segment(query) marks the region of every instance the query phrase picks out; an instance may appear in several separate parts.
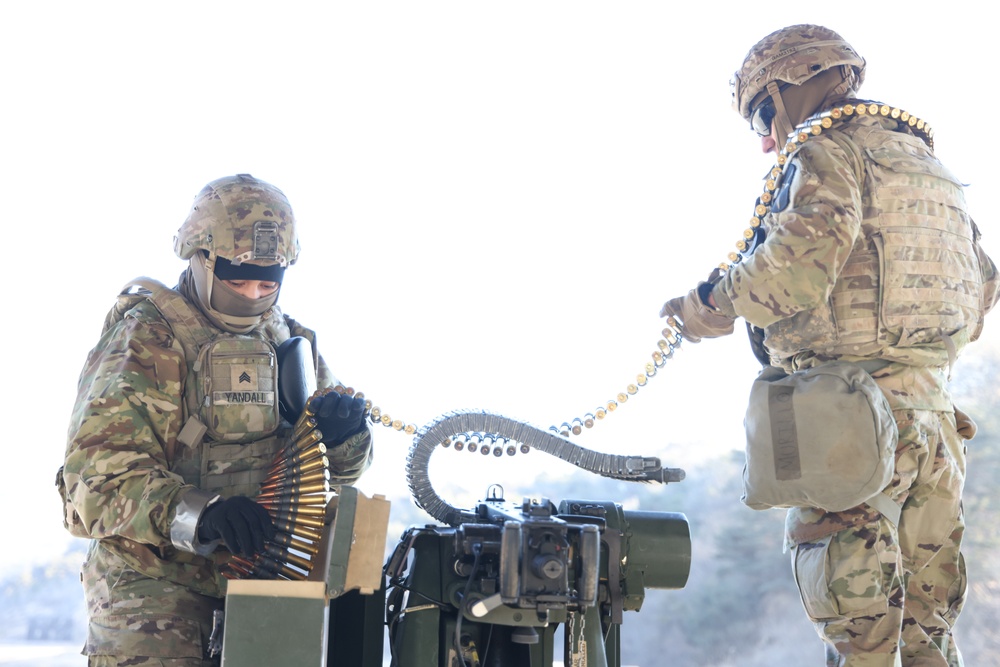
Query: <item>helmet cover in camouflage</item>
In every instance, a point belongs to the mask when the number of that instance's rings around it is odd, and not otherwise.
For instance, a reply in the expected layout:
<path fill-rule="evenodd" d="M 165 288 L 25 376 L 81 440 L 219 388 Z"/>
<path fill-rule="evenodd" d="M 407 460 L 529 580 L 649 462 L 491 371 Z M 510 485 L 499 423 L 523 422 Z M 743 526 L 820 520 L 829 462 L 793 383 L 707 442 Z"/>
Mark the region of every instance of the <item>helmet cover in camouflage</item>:
<path fill-rule="evenodd" d="M 214 255 L 220 256 L 237 265 L 247 260 L 266 265 L 275 264 L 287 266 L 295 262 L 299 252 L 299 244 L 296 234 L 294 217 L 289 201 L 281 190 L 248 174 L 239 174 L 215 180 L 206 185 L 196 197 L 190 212 L 175 238 L 175 252 L 182 259 L 189 259 L 199 250 L 205 250 Z"/>
<path fill-rule="evenodd" d="M 838 66 L 853 67 L 855 80 L 853 87 L 856 91 L 864 80 L 865 61 L 837 32 L 818 25 L 801 24 L 787 27 L 771 33 L 751 48 L 731 82 L 733 107 L 745 120 L 750 120 L 753 100 L 773 81 L 786 82 L 798 86 L 822 72 Z"/>

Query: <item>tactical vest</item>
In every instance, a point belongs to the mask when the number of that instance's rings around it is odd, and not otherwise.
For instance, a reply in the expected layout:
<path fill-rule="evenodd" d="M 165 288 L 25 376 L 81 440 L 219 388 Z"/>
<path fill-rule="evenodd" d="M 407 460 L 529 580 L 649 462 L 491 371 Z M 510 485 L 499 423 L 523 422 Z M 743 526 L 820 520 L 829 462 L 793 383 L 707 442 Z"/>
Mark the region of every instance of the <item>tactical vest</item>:
<path fill-rule="evenodd" d="M 168 441 L 166 454 L 170 470 L 197 487 L 226 496 L 239 495 L 254 496 L 273 458 L 291 436 L 291 426 L 281 418 L 278 403 L 278 369 L 275 347 L 290 337 L 288 324 L 277 309 L 272 309 L 258 329 L 246 335 L 234 334 L 219 330 L 178 292 L 151 278 L 137 278 L 124 287 L 105 322 L 105 332 L 129 313 L 136 315 L 150 303 L 169 327 L 187 362 L 183 391 L 183 426 L 174 443 Z M 313 332 L 306 330 L 307 337 L 313 342 Z"/>
<path fill-rule="evenodd" d="M 826 303 L 766 327 L 766 343 L 774 358 L 787 359 L 804 350 L 833 357 L 854 356 L 879 356 L 886 359 L 913 360 L 912 348 L 920 347 L 926 366 L 947 364 L 950 344 L 941 339 L 948 336 L 960 347 L 980 334 L 985 316 L 983 279 L 978 252 L 979 231 L 966 211 L 962 184 L 935 158 L 930 148 L 918 137 L 877 125 L 849 122 L 825 134 L 854 158 L 857 181 L 864 184 L 862 231 Z"/>

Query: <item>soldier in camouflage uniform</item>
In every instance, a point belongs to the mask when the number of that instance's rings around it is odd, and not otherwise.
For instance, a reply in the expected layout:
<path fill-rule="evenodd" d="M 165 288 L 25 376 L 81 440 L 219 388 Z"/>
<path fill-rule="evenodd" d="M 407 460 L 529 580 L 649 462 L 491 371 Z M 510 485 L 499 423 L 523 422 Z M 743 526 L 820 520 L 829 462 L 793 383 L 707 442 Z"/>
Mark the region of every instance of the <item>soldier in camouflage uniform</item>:
<path fill-rule="evenodd" d="M 292 416 L 280 407 L 277 349 L 284 341 L 309 341 L 298 372 L 321 389 L 337 382 L 315 347 L 315 334 L 284 314 L 275 305 L 285 268 L 296 261 L 299 250 L 292 210 L 282 191 L 245 173 L 211 182 L 199 194 L 175 241 L 175 252 L 190 263 L 174 290 L 147 279 L 135 280 L 121 295 L 83 369 L 69 431 L 65 461 L 57 482 L 64 498 L 66 527 L 75 535 L 93 539 L 82 574 L 90 621 L 85 653 L 91 666 L 134 665 L 206 666 L 216 664 L 207 651 L 214 610 L 222 609 L 226 583 L 219 567 L 231 553 L 250 555 L 275 531 L 268 513 L 251 499 L 274 456 L 289 440 Z M 332 392 L 315 402 L 334 486 L 354 483 L 371 462 L 372 446 L 362 400 Z"/>
<path fill-rule="evenodd" d="M 946 386 L 955 354 L 980 335 L 984 317 L 997 299 L 997 268 L 979 245 L 979 232 L 966 210 L 961 182 L 936 159 L 928 139 L 917 136 L 907 118 L 856 113 L 841 118 L 789 154 L 783 177 L 766 203 L 765 240 L 729 270 L 664 305 L 660 315 L 673 318 L 689 342 L 730 334 L 738 316 L 764 335 L 757 357 L 788 372 L 830 362 L 880 360 L 884 367 L 871 373 L 889 400 L 899 431 L 893 480 L 882 492 L 902 508 L 898 526 L 867 504 L 838 513 L 803 507 L 788 510 L 785 535 L 804 608 L 826 644 L 828 666 L 962 665 L 952 632 L 966 595 L 966 572 L 961 550 L 964 521 L 961 502 L 966 462 L 964 439 L 974 434 L 974 424 L 953 405 Z M 751 49 L 733 81 L 733 106 L 762 138 L 763 151 L 781 154 L 784 138 L 810 116 L 852 104 L 865 72 L 865 61 L 836 33 L 820 26 L 796 25 L 773 32 Z"/>

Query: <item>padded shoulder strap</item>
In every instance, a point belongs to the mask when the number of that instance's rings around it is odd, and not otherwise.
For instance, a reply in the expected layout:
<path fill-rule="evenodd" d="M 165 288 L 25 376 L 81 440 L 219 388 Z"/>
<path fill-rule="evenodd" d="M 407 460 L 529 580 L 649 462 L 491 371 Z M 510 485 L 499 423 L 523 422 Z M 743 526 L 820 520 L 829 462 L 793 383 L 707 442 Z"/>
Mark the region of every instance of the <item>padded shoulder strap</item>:
<path fill-rule="evenodd" d="M 850 136 L 843 132 L 829 132 L 828 137 L 842 149 L 851 159 L 857 181 L 860 184 L 864 182 L 865 170 L 865 164 L 859 144 L 863 144 L 865 139 L 875 128 L 866 126 L 853 128 L 853 134 Z"/>
<path fill-rule="evenodd" d="M 212 339 L 212 334 L 205 323 L 203 318 L 179 292 L 154 279 L 146 277 L 139 277 L 126 284 L 122 290 L 121 296 L 135 295 L 148 299 L 168 322 L 174 334 L 182 346 L 189 362 L 195 360 L 202 345 Z"/>
<path fill-rule="evenodd" d="M 211 341 L 216 335 L 205 319 L 188 301 L 181 293 L 152 278 L 140 277 L 131 281 L 124 286 L 119 297 L 119 308 L 129 303 L 135 304 L 138 300 L 145 299 L 153 305 L 167 323 L 181 349 L 190 368 L 195 364 L 202 346 Z M 185 419 L 181 430 L 177 440 L 189 446 L 200 443 L 207 429 L 198 419 L 197 393 L 187 388 L 184 392 L 184 403 Z M 172 449 L 166 453 L 168 461 L 173 461 L 173 453 Z M 118 317 L 124 316 L 124 311 Z"/>
<path fill-rule="evenodd" d="M 125 315 L 143 301 L 148 299 L 150 292 L 163 285 L 150 278 L 140 277 L 126 284 L 119 292 L 115 305 L 111 308 L 106 316 L 102 329 L 102 335 L 106 333 L 117 324 L 123 320 Z"/>

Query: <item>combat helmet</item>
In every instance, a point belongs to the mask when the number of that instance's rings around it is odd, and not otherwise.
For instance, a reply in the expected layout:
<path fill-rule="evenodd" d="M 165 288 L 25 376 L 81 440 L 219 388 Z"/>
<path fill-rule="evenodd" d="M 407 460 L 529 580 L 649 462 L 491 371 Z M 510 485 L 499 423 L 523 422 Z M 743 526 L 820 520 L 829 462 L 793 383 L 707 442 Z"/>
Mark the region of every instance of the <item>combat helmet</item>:
<path fill-rule="evenodd" d="M 247 333 L 258 325 L 277 301 L 285 268 L 296 261 L 300 248 L 296 233 L 294 216 L 288 198 L 277 188 L 246 173 L 214 180 L 199 192 L 186 219 L 174 239 L 175 252 L 180 258 L 189 260 L 189 268 L 182 280 L 182 289 L 216 326 L 233 333 Z M 280 287 L 268 297 L 251 299 L 226 284 L 226 280 L 258 280 L 275 282 Z"/>
<path fill-rule="evenodd" d="M 834 68 L 841 67 L 846 83 L 845 90 L 856 92 L 864 80 L 866 61 L 836 32 L 820 25 L 800 24 L 780 29 L 768 35 L 751 48 L 731 82 L 733 107 L 744 119 L 752 122 L 752 112 L 768 92 L 774 97 L 778 90 L 790 85 L 800 86 L 808 80 Z"/>
<path fill-rule="evenodd" d="M 237 266 L 244 262 L 285 267 L 296 262 L 300 248 L 296 234 L 294 217 L 289 201 L 281 190 L 248 174 L 239 174 L 218 179 L 206 185 L 196 197 L 188 216 L 178 231 L 174 241 L 176 254 L 182 259 L 190 259 L 199 250 L 205 250 L 212 259 L 219 256 Z"/>

